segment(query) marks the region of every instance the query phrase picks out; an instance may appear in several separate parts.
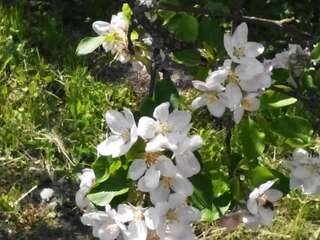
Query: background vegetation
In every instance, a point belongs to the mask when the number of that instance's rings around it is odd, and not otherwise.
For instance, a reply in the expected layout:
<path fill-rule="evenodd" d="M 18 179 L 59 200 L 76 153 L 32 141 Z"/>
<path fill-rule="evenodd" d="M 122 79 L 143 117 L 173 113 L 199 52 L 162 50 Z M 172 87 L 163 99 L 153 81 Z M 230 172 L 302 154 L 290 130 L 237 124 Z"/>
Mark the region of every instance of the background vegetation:
<path fill-rule="evenodd" d="M 87 57 L 75 57 L 75 49 L 78 42 L 83 36 L 91 34 L 91 22 L 97 19 L 108 19 L 120 6 L 120 2 L 111 0 L 33 1 L 0 1 L 0 235 L 0 239 L 90 239 L 90 230 L 78 223 L 80 214 L 74 204 L 74 194 L 78 186 L 76 174 L 96 159 L 95 146 L 104 138 L 105 126 L 102 114 L 109 108 L 135 107 L 141 99 L 141 93 L 135 87 L 140 84 L 128 79 L 129 67 L 115 64 L 109 66 L 110 56 L 98 54 Z M 308 48 L 319 38 L 319 1 L 246 1 L 243 10 L 244 15 L 275 19 L 294 18 L 296 27 L 311 36 L 303 36 L 290 29 L 285 29 L 268 25 L 250 25 L 254 30 L 251 37 L 267 46 L 267 56 L 286 48 L 288 43 L 299 43 Z M 272 229 L 263 228 L 256 232 L 248 231 L 241 228 L 234 232 L 226 234 L 215 226 L 204 225 L 199 227 L 202 239 L 320 239 L 320 198 L 312 198 L 302 197 L 299 192 L 294 192 L 281 201 L 276 219 Z M 205 112 L 197 111 L 193 117 L 198 120 L 195 129 L 205 140 L 206 144 L 202 149 L 202 158 L 218 167 L 225 132 L 218 130 L 207 130 Z M 280 147 L 267 149 L 267 161 L 276 168 L 287 156 Z M 39 191 L 45 187 L 51 187 L 56 191 L 54 201 L 48 204 L 41 202 Z M 233 1 L 211 1 L 215 4 L 225 4 L 225 14 L 232 14 Z M 316 130 L 313 146 L 320 148 Z M 187 103 L 192 92 L 184 90 Z"/>

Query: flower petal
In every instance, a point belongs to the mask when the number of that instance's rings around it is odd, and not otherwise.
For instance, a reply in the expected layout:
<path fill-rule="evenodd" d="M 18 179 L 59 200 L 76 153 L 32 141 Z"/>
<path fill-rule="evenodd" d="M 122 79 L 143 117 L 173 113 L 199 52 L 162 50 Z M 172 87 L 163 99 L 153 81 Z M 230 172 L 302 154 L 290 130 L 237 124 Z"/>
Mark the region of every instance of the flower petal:
<path fill-rule="evenodd" d="M 149 117 L 141 117 L 138 123 L 138 135 L 144 139 L 150 139 L 154 137 L 156 132 L 156 121 Z"/>
<path fill-rule="evenodd" d="M 258 56 L 264 52 L 264 46 L 262 44 L 254 42 L 247 42 L 245 46 L 245 55 L 248 57 L 254 58 Z"/>
<path fill-rule="evenodd" d="M 138 179 L 143 175 L 146 170 L 147 166 L 144 159 L 136 159 L 130 166 L 128 171 L 129 173 L 129 177 L 134 181 Z"/>
<path fill-rule="evenodd" d="M 169 108 L 170 104 L 168 102 L 164 102 L 166 103 L 163 103 L 156 107 L 153 113 L 153 117 L 161 122 L 163 122 L 167 121 L 169 114 Z"/>
<path fill-rule="evenodd" d="M 99 35 L 105 35 L 109 33 L 110 29 L 110 23 L 102 21 L 95 21 L 92 25 L 93 30 Z"/>
<path fill-rule="evenodd" d="M 281 191 L 274 189 L 268 189 L 264 194 L 269 201 L 274 202 L 275 202 L 282 198 L 283 194 Z"/>
<path fill-rule="evenodd" d="M 170 189 L 168 187 L 164 187 L 161 183 L 157 188 L 150 192 L 150 199 L 153 204 L 160 203 L 158 202 L 163 202 L 167 201 L 170 193 Z"/>
<path fill-rule="evenodd" d="M 224 114 L 226 106 L 225 108 L 225 105 L 221 102 L 223 101 L 218 100 L 214 102 L 207 103 L 207 107 L 210 113 L 214 116 L 219 118 L 220 117 Z"/>
<path fill-rule="evenodd" d="M 195 80 L 197 81 L 192 81 L 192 83 L 194 87 L 195 88 L 201 91 L 207 91 L 209 90 L 207 86 L 206 87 L 206 83 L 202 81 L 199 81 Z"/>
<path fill-rule="evenodd" d="M 154 189 L 158 187 L 159 185 L 160 175 L 160 171 L 155 168 L 155 166 L 151 166 L 146 172 L 144 178 L 145 184 L 148 189 Z"/>
<path fill-rule="evenodd" d="M 195 110 L 201 107 L 206 105 L 206 97 L 205 99 L 204 95 L 202 95 L 198 97 L 193 100 L 191 106 L 193 110 Z"/>
<path fill-rule="evenodd" d="M 176 177 L 175 181 L 171 187 L 172 187 L 172 191 L 173 190 L 177 193 L 181 194 L 185 196 L 188 196 L 192 195 L 193 190 L 193 186 L 191 182 L 189 180 L 178 174 Z"/>

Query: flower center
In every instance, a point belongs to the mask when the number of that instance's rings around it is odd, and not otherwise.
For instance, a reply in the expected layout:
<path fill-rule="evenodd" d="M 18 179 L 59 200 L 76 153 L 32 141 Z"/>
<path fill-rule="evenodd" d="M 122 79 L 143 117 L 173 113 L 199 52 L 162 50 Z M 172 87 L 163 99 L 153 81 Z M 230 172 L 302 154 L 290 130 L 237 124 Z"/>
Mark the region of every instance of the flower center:
<path fill-rule="evenodd" d="M 256 199 L 258 206 L 260 206 L 264 208 L 268 208 L 272 210 L 273 210 L 274 207 L 272 202 L 268 200 L 267 196 L 264 194 L 262 195 L 261 195 Z"/>
<path fill-rule="evenodd" d="M 245 56 L 245 49 L 242 47 L 233 47 L 233 55 L 239 59 Z"/>
<path fill-rule="evenodd" d="M 173 185 L 175 181 L 175 178 L 171 177 L 168 177 L 162 176 L 160 180 L 160 184 L 161 183 L 163 187 L 167 188 L 171 188 Z"/>
<path fill-rule="evenodd" d="M 230 71 L 230 72 L 227 77 L 227 82 L 233 84 L 239 84 L 239 78 L 235 73 L 234 71 Z"/>
<path fill-rule="evenodd" d="M 156 164 L 157 163 L 157 159 L 160 155 L 159 153 L 153 152 L 148 152 L 146 153 L 145 154 L 145 161 L 148 167 L 150 167 Z"/>
<path fill-rule="evenodd" d="M 158 132 L 163 135 L 165 135 L 169 133 L 171 132 L 169 131 L 171 131 L 168 123 L 166 122 L 160 122 L 158 126 Z"/>
<path fill-rule="evenodd" d="M 113 224 L 111 224 L 106 227 L 107 231 L 111 233 L 115 233 L 119 230 L 119 226 L 115 223 Z"/>
<path fill-rule="evenodd" d="M 144 217 L 144 215 L 142 211 L 141 210 L 137 210 L 135 211 L 134 212 L 134 220 L 137 221 L 143 221 Z"/>
<path fill-rule="evenodd" d="M 122 139 L 126 142 L 128 142 L 130 139 L 130 133 L 128 129 L 127 129 L 125 130 L 121 133 L 121 135 Z"/>
<path fill-rule="evenodd" d="M 166 215 L 167 220 L 170 221 L 176 221 L 177 219 L 177 215 L 175 211 L 171 209 L 169 209 Z"/>
<path fill-rule="evenodd" d="M 160 240 L 160 238 L 156 232 L 155 230 L 151 231 L 150 231 L 148 235 L 147 240 Z"/>
<path fill-rule="evenodd" d="M 246 109 L 250 109 L 251 107 L 251 103 L 248 99 L 244 98 L 243 98 L 240 103 L 243 108 Z"/>
<path fill-rule="evenodd" d="M 213 91 L 211 92 L 210 92 L 206 94 L 206 98 L 208 102 L 209 103 L 213 103 L 217 101 L 218 99 L 217 92 Z"/>

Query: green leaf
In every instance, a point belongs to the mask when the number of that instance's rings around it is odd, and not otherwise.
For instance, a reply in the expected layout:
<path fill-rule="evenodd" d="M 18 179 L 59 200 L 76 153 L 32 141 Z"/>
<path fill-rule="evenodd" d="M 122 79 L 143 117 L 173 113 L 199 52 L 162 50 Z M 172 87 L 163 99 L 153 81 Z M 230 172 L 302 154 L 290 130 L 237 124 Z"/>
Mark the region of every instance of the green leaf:
<path fill-rule="evenodd" d="M 213 188 L 214 197 L 217 198 L 221 196 L 230 190 L 229 185 L 224 181 L 222 180 L 224 179 L 214 179 L 216 180 L 212 180 L 212 184 Z"/>
<path fill-rule="evenodd" d="M 179 14 L 181 15 L 177 15 L 170 19 L 170 20 L 167 25 L 170 32 L 174 33 L 175 37 L 179 40 L 189 42 L 193 42 L 197 39 L 199 30 L 199 25 L 198 20 L 194 17 L 190 15 L 184 14 Z"/>
<path fill-rule="evenodd" d="M 92 52 L 100 46 L 102 45 L 102 44 L 105 40 L 105 36 L 99 36 L 95 37 L 87 37 L 81 40 L 77 47 L 76 52 L 77 55 L 84 55 L 88 54 Z"/>
<path fill-rule="evenodd" d="M 123 189 L 112 191 L 104 191 L 96 193 L 88 194 L 87 197 L 91 202 L 98 206 L 106 206 L 106 204 L 110 204 L 111 201 L 117 196 L 122 195 L 128 192 L 129 190 L 129 188 L 123 188 Z"/>
<path fill-rule="evenodd" d="M 265 133 L 261 131 L 258 127 L 257 123 L 252 120 L 252 119 L 248 118 L 241 123 L 240 128 L 240 137 L 243 153 L 247 159 L 253 159 L 262 154 L 265 148 Z"/>
<path fill-rule="evenodd" d="M 272 79 L 275 80 L 276 85 L 277 84 L 281 84 L 286 83 L 288 78 L 289 78 L 289 71 L 285 69 L 279 68 L 278 69 L 274 69 L 272 72 Z"/>
<path fill-rule="evenodd" d="M 115 197 L 120 196 L 126 194 L 129 190 L 129 183 L 127 179 L 127 171 L 122 168 L 121 168 L 117 170 L 117 165 L 120 165 L 117 163 L 115 163 L 110 172 L 109 178 L 105 181 L 98 184 L 96 183 L 91 189 L 88 195 L 87 196 L 90 201 L 96 205 L 101 206 L 105 206 L 105 205 L 110 203 Z"/>
<path fill-rule="evenodd" d="M 301 117 L 295 116 L 289 116 L 285 115 L 273 120 L 272 124 L 271 125 L 271 130 L 277 134 L 283 137 L 288 139 L 287 143 L 292 146 L 295 147 L 299 146 L 303 146 L 307 144 L 311 141 L 311 137 L 313 132 L 312 127 L 310 123 L 307 119 Z"/>
<path fill-rule="evenodd" d="M 164 102 L 170 102 L 173 106 L 177 107 L 176 105 L 177 101 L 176 101 L 179 96 L 179 94 L 173 82 L 169 78 L 165 78 L 162 80 L 160 80 L 156 82 L 155 91 L 154 96 L 156 105 L 158 105 Z"/>
<path fill-rule="evenodd" d="M 140 107 L 139 112 L 140 117 L 145 116 L 152 116 L 154 108 L 157 106 L 155 102 L 152 97 L 149 97 L 149 96 L 145 98 L 142 102 Z"/>
<path fill-rule="evenodd" d="M 277 102 L 269 103 L 269 107 L 270 106 L 274 108 L 279 108 L 291 105 L 297 102 L 297 99 L 293 97 L 289 97 L 291 98 L 288 98 L 276 101 Z"/>
<path fill-rule="evenodd" d="M 187 66 L 195 66 L 199 65 L 201 56 L 198 50 L 194 49 L 189 49 L 191 50 L 185 50 L 173 53 L 173 60 L 180 64 L 183 64 Z"/>
<path fill-rule="evenodd" d="M 262 166 L 258 166 L 249 172 L 248 176 L 252 185 L 255 187 L 257 187 L 269 180 L 271 180 L 275 179 L 275 177 L 271 171 L 266 167 Z"/>
<path fill-rule="evenodd" d="M 320 43 L 317 43 L 313 49 L 311 53 L 311 58 L 314 62 L 319 63 L 320 61 Z"/>
<path fill-rule="evenodd" d="M 130 4 L 124 3 L 122 7 L 122 11 L 127 19 L 129 21 L 130 21 L 133 13 L 129 5 Z"/>
<path fill-rule="evenodd" d="M 199 33 L 198 40 L 206 43 L 210 46 L 212 47 L 216 47 L 220 46 L 223 41 L 223 36 L 221 27 L 214 21 L 211 18 L 207 17 L 203 17 L 200 22 L 199 27 Z"/>

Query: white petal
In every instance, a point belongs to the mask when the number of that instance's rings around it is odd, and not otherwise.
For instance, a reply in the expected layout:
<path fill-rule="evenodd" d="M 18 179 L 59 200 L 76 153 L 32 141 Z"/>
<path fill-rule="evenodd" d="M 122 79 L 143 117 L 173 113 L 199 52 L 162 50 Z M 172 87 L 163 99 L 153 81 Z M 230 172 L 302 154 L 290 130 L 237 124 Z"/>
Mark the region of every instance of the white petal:
<path fill-rule="evenodd" d="M 182 195 L 178 193 L 174 193 L 170 194 L 170 195 L 168 199 L 168 204 L 170 209 L 174 209 L 183 205 L 186 203 L 186 196 Z"/>
<path fill-rule="evenodd" d="M 307 195 L 309 195 L 317 193 L 317 189 L 319 184 L 320 179 L 316 179 L 318 180 L 316 182 L 314 178 L 310 178 L 303 180 L 302 189 L 303 193 Z"/>
<path fill-rule="evenodd" d="M 99 155 L 105 156 L 114 155 L 115 152 L 118 152 L 118 150 L 121 146 L 125 144 L 125 143 L 121 136 L 119 135 L 113 135 L 111 136 L 97 146 L 97 151 Z"/>
<path fill-rule="evenodd" d="M 220 117 L 224 114 L 225 110 L 225 105 L 221 102 L 223 101 L 218 100 L 216 101 L 211 103 L 207 103 L 207 106 L 210 113 L 214 116 L 219 118 Z"/>
<path fill-rule="evenodd" d="M 262 44 L 254 42 L 247 42 L 245 46 L 245 55 L 248 57 L 254 58 L 258 56 L 263 53 L 264 49 L 264 46 Z"/>
<path fill-rule="evenodd" d="M 247 207 L 250 213 L 253 213 L 251 214 L 256 215 L 258 212 L 258 206 L 256 200 L 256 198 L 252 198 L 250 197 L 247 202 Z"/>
<path fill-rule="evenodd" d="M 162 135 L 160 134 L 159 134 L 146 144 L 145 152 L 153 152 L 162 151 L 164 147 L 168 145 L 168 139 Z"/>
<path fill-rule="evenodd" d="M 125 108 L 124 108 L 123 112 L 124 116 L 126 119 L 130 127 L 132 127 L 132 125 L 136 125 L 133 113 L 129 110 L 131 109 Z"/>
<path fill-rule="evenodd" d="M 145 178 L 144 176 L 140 178 L 137 185 L 138 190 L 142 192 L 149 192 L 153 190 L 149 188 L 148 188 L 146 184 Z"/>
<path fill-rule="evenodd" d="M 206 83 L 202 81 L 199 81 L 195 80 L 197 81 L 192 81 L 193 86 L 197 89 L 201 91 L 207 91 L 209 90 L 207 86 L 206 87 Z"/>
<path fill-rule="evenodd" d="M 136 180 L 140 178 L 144 173 L 147 167 L 145 161 L 146 160 L 140 159 L 136 159 L 138 160 L 134 160 L 134 161 L 129 168 L 128 173 L 129 171 L 129 176 L 132 180 Z"/>
<path fill-rule="evenodd" d="M 155 166 L 153 166 L 148 169 L 147 170 L 144 177 L 145 185 L 146 185 L 148 189 L 154 189 L 158 187 L 160 178 L 160 171 L 155 168 Z"/>
<path fill-rule="evenodd" d="M 244 109 L 248 111 L 257 111 L 260 107 L 260 100 L 254 97 L 250 98 L 246 98 L 249 103 L 249 105 L 247 106 L 243 106 Z"/>
<path fill-rule="evenodd" d="M 181 176 L 182 175 L 177 175 L 175 181 L 172 186 L 172 190 L 173 190 L 177 193 L 181 194 L 185 196 L 189 196 L 192 195 L 193 190 L 193 186 L 191 182 L 187 179 Z"/>
<path fill-rule="evenodd" d="M 110 28 L 110 24 L 108 22 L 100 21 L 95 21 L 92 25 L 93 30 L 99 35 L 105 35 L 109 33 Z"/>
<path fill-rule="evenodd" d="M 149 139 L 154 137 L 156 132 L 156 123 L 152 118 L 146 117 L 141 117 L 138 123 L 138 135 L 140 136 L 144 139 Z"/>
<path fill-rule="evenodd" d="M 261 207 L 260 207 L 258 211 L 259 211 L 260 219 L 261 223 L 265 225 L 270 226 L 272 223 L 273 215 L 273 211 L 270 209 L 265 208 Z"/>
<path fill-rule="evenodd" d="M 117 212 L 116 219 L 121 222 L 124 223 L 132 221 L 134 218 L 134 213 L 132 207 L 126 204 L 119 204 L 117 208 L 118 211 Z"/>
<path fill-rule="evenodd" d="M 224 103 L 229 109 L 233 111 L 239 105 L 242 98 L 242 94 L 241 90 L 238 85 L 232 84 L 228 84 L 226 87 L 225 93 L 220 95 Z"/>
<path fill-rule="evenodd" d="M 171 159 L 167 158 L 167 157 L 162 155 L 158 157 L 157 168 L 159 170 L 160 170 L 162 176 L 170 177 L 175 176 L 175 175 L 177 172 L 176 166 L 173 163 Z"/>
<path fill-rule="evenodd" d="M 131 126 L 128 121 L 123 114 L 117 111 L 113 110 L 109 110 L 106 114 L 106 121 L 109 127 L 113 133 L 120 134 L 125 130 L 129 128 L 131 128 Z"/>
<path fill-rule="evenodd" d="M 231 58 L 234 58 L 233 53 L 232 37 L 231 36 L 229 33 L 225 33 L 227 34 L 224 34 L 224 46 L 228 54 Z"/>
<path fill-rule="evenodd" d="M 275 180 L 271 180 L 264 183 L 265 184 L 260 185 L 258 189 L 259 189 L 259 193 L 260 195 L 264 194 L 267 190 L 271 188 L 275 182 Z"/>
<path fill-rule="evenodd" d="M 147 240 L 148 230 L 145 223 L 142 221 L 132 221 L 134 222 L 130 222 L 128 228 L 126 235 L 126 239 L 135 240 Z"/>
<path fill-rule="evenodd" d="M 204 95 L 202 95 L 198 97 L 193 100 L 191 106 L 193 110 L 195 110 L 201 107 L 206 105 L 206 97 L 205 99 Z"/>
<path fill-rule="evenodd" d="M 153 204 L 160 203 L 158 202 L 163 202 L 167 201 L 170 193 L 170 189 L 166 187 L 164 187 L 161 183 L 157 188 L 150 192 L 150 199 Z"/>
<path fill-rule="evenodd" d="M 105 224 L 103 226 L 102 224 L 98 231 L 98 233 L 99 239 L 104 240 L 113 240 L 117 239 L 120 233 L 120 227 L 114 224 L 109 225 Z"/>
<path fill-rule="evenodd" d="M 192 136 L 191 136 L 189 145 L 190 149 L 190 151 L 194 151 L 198 149 L 202 146 L 203 142 L 202 138 L 198 135 L 194 135 Z"/>
<path fill-rule="evenodd" d="M 235 123 L 236 123 L 238 124 L 241 120 L 244 114 L 244 109 L 240 107 L 239 107 L 233 112 L 233 116 Z"/>
<path fill-rule="evenodd" d="M 309 157 L 309 155 L 307 151 L 301 148 L 299 148 L 295 150 L 293 154 L 293 159 L 296 161 L 306 161 Z"/>
<path fill-rule="evenodd" d="M 299 179 L 302 179 L 307 178 L 311 176 L 311 174 L 310 170 L 303 166 L 299 167 L 297 167 L 293 169 L 292 169 L 291 173 L 292 171 L 293 176 Z"/>
<path fill-rule="evenodd" d="M 282 198 L 283 194 L 279 190 L 273 189 L 268 189 L 264 194 L 267 198 L 269 201 L 274 202 L 275 202 Z"/>
<path fill-rule="evenodd" d="M 185 130 L 189 128 L 189 126 L 191 119 L 191 113 L 189 112 L 180 111 L 174 110 L 170 115 L 168 121 L 168 123 L 170 127 L 170 129 L 174 129 L 176 131 L 183 131 L 181 132 L 187 131 Z"/>
<path fill-rule="evenodd" d="M 155 230 L 158 226 L 160 222 L 160 216 L 157 211 L 154 207 L 147 209 L 144 214 L 145 218 L 145 222 L 148 228 L 152 230 Z"/>
<path fill-rule="evenodd" d="M 248 27 L 246 23 L 244 22 L 237 26 L 237 27 L 234 32 L 232 36 L 232 42 L 233 46 L 240 47 L 246 46 L 245 45 L 247 41 L 248 33 Z"/>
<path fill-rule="evenodd" d="M 153 113 L 153 117 L 161 122 L 167 121 L 169 114 L 169 108 L 170 104 L 168 102 L 164 102 L 166 103 L 163 103 L 156 107 Z"/>
<path fill-rule="evenodd" d="M 199 221 L 201 216 L 201 215 L 198 209 L 192 207 L 186 206 L 182 206 L 184 207 L 179 207 L 177 210 L 178 219 L 179 219 L 181 223 L 186 224 L 188 224 Z"/>
<path fill-rule="evenodd" d="M 197 159 L 192 152 L 186 152 L 183 154 L 176 155 L 176 159 L 177 167 L 180 173 L 185 177 L 190 177 L 200 172 L 201 167 L 198 160 Z"/>

